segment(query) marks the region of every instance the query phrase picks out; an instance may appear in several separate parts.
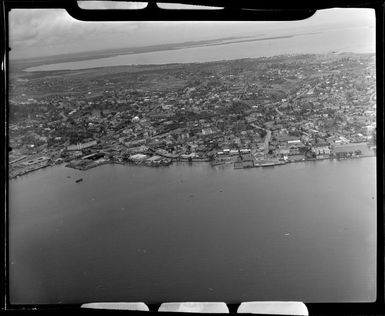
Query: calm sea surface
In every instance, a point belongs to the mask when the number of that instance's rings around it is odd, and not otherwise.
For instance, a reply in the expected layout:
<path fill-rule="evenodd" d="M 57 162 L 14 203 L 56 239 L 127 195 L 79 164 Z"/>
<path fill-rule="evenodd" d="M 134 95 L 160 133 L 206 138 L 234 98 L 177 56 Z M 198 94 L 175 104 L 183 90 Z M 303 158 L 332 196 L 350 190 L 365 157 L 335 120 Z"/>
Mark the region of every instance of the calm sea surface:
<path fill-rule="evenodd" d="M 327 53 L 333 51 L 340 52 L 375 53 L 375 29 L 367 27 L 349 27 L 351 28 L 333 29 L 310 33 L 296 34 L 291 34 L 293 37 L 261 40 L 239 43 L 233 43 L 220 45 L 202 46 L 160 51 L 115 56 L 111 57 L 70 62 L 50 64 L 27 68 L 26 71 L 72 70 L 114 66 L 142 64 L 196 63 L 197 62 L 205 62 L 246 58 L 255 58 L 265 56 L 271 56 L 279 54 Z"/>
<path fill-rule="evenodd" d="M 359 160 L 340 161 L 305 162 L 276 167 L 234 170 L 230 167 L 211 167 L 207 164 L 179 164 L 157 169 L 136 166 L 107 165 L 82 172 L 60 166 L 41 170 L 10 181 L 9 204 L 11 302 L 16 303 L 80 303 L 94 301 L 143 301 L 149 303 L 169 301 L 223 301 L 233 303 L 249 300 L 302 300 L 306 302 L 359 301 L 375 300 L 376 264 L 376 158 L 364 158 Z M 84 182 L 74 183 L 81 176 Z"/>

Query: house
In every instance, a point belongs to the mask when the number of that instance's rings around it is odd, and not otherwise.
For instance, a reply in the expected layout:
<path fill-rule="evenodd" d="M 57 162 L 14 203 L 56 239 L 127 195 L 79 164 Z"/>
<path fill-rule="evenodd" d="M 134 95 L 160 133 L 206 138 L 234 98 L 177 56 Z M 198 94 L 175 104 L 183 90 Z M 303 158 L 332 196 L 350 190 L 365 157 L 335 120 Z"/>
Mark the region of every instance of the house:
<path fill-rule="evenodd" d="M 316 146 L 312 148 L 312 150 L 315 154 L 317 159 L 322 159 L 329 158 L 331 152 L 329 147 L 327 146 Z"/>

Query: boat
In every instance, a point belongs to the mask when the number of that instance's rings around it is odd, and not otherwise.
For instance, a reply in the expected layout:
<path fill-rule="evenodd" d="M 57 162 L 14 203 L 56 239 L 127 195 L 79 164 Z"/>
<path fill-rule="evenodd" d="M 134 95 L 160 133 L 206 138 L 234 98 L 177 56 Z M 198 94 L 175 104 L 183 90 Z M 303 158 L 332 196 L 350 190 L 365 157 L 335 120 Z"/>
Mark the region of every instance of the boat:
<path fill-rule="evenodd" d="M 81 179 L 78 179 L 74 182 L 78 183 L 84 180 L 82 179 L 84 178 L 79 178 Z"/>
<path fill-rule="evenodd" d="M 217 161 L 215 160 L 211 162 L 211 165 L 213 166 L 222 165 L 226 163 L 223 161 Z"/>
<path fill-rule="evenodd" d="M 265 163 L 260 163 L 260 166 L 265 167 L 271 166 L 275 166 L 277 164 L 274 162 L 263 162 Z"/>

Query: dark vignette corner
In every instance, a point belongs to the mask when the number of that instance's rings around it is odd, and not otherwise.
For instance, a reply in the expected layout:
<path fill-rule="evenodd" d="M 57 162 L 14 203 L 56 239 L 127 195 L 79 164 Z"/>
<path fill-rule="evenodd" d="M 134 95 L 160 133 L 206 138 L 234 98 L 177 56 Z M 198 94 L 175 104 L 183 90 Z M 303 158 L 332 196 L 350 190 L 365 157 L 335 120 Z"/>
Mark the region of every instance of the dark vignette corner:
<path fill-rule="evenodd" d="M 377 302 L 372 304 L 361 303 L 351 304 L 329 304 L 311 303 L 307 304 L 310 315 L 384 315 L 384 303 L 384 206 L 383 201 L 385 180 L 383 173 L 385 163 L 383 155 L 384 141 L 384 91 L 384 1 L 313 1 L 305 6 L 298 1 L 238 1 L 235 5 L 235 1 L 164 1 L 163 2 L 180 2 L 219 5 L 230 8 L 213 17 L 208 11 L 199 12 L 208 20 L 250 20 L 257 19 L 264 20 L 281 18 L 287 20 L 305 18 L 312 15 L 317 8 L 344 7 L 366 7 L 376 9 L 376 27 L 377 97 L 377 180 L 378 197 L 377 202 L 378 211 L 377 224 Z M 119 10 L 109 10 L 107 17 L 91 9 L 89 13 L 83 11 L 71 0 L 38 0 L 34 1 L 20 0 L 2 0 L 0 11 L 1 16 L 0 29 L 2 67 L 0 80 L 1 112 L 1 145 L 3 151 L 1 157 L 1 175 L 2 195 L 1 200 L 4 210 L 7 205 L 8 169 L 8 136 L 7 132 L 8 106 L 8 72 L 8 10 L 12 8 L 26 8 L 30 7 L 51 8 L 65 8 L 73 17 L 88 20 L 121 20 L 137 18 L 127 11 L 126 15 Z M 194 20 L 197 12 L 189 11 L 175 15 L 158 12 L 154 6 L 149 6 L 146 11 L 142 12 L 139 19 L 146 20 Z M 4 211 L 2 218 L 3 231 L 2 240 L 4 246 L 4 269 L 1 279 L 3 285 L 2 290 L 8 293 L 8 267 L 7 262 L 8 250 L 7 235 L 8 212 Z M 65 306 L 38 306 L 38 310 L 67 311 L 78 310 L 79 306 L 67 305 Z M 238 8 L 242 6 L 258 7 L 271 10 L 243 12 Z M 10 305 L 9 297 L 2 295 L 2 307 L 15 308 Z M 26 310 L 35 309 L 37 306 L 23 306 L 16 308 Z M 235 312 L 238 305 L 233 304 L 229 306 L 231 314 Z M 158 306 L 150 306 L 151 314 L 156 311 Z M 198 20 L 202 20 L 201 14 Z"/>

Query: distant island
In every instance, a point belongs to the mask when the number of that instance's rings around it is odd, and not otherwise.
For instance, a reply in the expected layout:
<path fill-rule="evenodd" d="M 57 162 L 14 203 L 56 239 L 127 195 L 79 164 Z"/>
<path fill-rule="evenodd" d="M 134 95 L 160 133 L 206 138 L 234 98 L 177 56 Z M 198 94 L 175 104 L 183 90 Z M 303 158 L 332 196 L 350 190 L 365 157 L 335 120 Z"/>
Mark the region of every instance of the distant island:
<path fill-rule="evenodd" d="M 290 35 L 270 36 L 260 35 L 258 36 L 249 36 L 227 37 L 212 39 L 208 40 L 190 41 L 153 45 L 133 47 L 117 48 L 107 49 L 95 51 L 88 51 L 68 54 L 48 56 L 24 59 L 16 59 L 12 60 L 14 68 L 13 71 L 21 71 L 30 68 L 53 63 L 58 63 L 80 61 L 110 57 L 121 55 L 145 53 L 150 52 L 164 51 L 185 48 L 231 44 L 246 42 L 260 41 L 278 39 L 294 37 L 296 35 Z"/>

